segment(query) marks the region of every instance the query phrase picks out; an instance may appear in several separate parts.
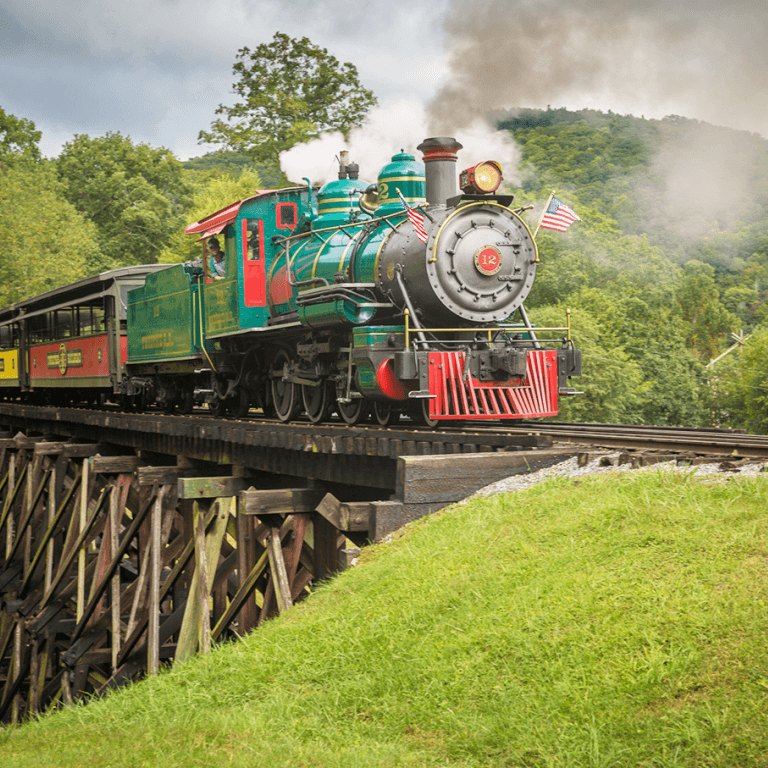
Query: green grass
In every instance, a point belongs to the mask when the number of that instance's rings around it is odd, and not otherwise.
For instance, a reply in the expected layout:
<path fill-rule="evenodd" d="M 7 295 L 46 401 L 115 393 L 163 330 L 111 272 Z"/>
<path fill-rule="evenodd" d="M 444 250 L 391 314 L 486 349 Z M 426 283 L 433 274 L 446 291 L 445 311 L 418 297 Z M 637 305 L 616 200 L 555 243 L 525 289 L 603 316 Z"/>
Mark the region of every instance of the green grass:
<path fill-rule="evenodd" d="M 367 766 L 653 766 L 763 766 L 768 758 L 768 477 L 707 483 L 685 474 L 647 472 L 548 482 L 517 494 L 472 500 L 414 524 L 393 542 L 366 549 L 358 566 L 317 591 L 312 598 L 245 639 L 104 699 L 0 732 L 0 766 L 11 767 L 269 766 L 361 768 Z"/>

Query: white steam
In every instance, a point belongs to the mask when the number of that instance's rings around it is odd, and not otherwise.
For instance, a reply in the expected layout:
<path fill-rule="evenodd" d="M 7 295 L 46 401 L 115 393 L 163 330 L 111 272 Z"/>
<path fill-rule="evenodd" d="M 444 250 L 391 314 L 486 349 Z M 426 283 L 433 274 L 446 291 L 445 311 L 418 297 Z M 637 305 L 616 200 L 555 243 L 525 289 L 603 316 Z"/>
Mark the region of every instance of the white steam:
<path fill-rule="evenodd" d="M 375 182 L 381 168 L 389 162 L 393 155 L 403 150 L 412 154 L 421 162 L 422 158 L 416 148 L 425 138 L 429 138 L 427 114 L 423 106 L 412 100 L 402 100 L 385 107 L 378 107 L 371 111 L 367 124 L 351 132 L 347 141 L 340 132 L 322 134 L 320 138 L 294 147 L 280 154 L 280 162 L 283 171 L 292 182 L 299 183 L 306 177 L 314 184 L 322 184 L 336 178 L 338 153 L 345 149 L 349 151 L 349 160 L 360 164 L 360 178 Z M 457 172 L 485 160 L 495 160 L 501 163 L 506 181 L 517 183 L 517 167 L 520 157 L 519 149 L 508 132 L 498 132 L 482 120 L 477 120 L 454 133 L 444 132 L 455 137 L 464 147 L 459 153 Z"/>

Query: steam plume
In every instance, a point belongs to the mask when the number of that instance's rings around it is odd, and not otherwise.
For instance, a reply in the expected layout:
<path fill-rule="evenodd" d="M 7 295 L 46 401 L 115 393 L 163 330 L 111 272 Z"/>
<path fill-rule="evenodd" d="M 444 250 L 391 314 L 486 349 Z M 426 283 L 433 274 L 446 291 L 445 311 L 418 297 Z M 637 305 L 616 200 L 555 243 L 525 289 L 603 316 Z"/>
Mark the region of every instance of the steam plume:
<path fill-rule="evenodd" d="M 314 183 L 323 183 L 335 178 L 337 167 L 334 158 L 342 148 L 350 150 L 350 159 L 359 164 L 361 177 L 375 183 L 380 169 L 401 149 L 411 153 L 420 161 L 422 156 L 415 148 L 426 138 L 435 134 L 427 133 L 427 118 L 424 107 L 414 101 L 403 100 L 391 105 L 373 109 L 366 125 L 351 132 L 347 141 L 341 133 L 327 133 L 315 140 L 296 146 L 280 155 L 282 170 L 290 180 L 298 183 L 305 175 Z M 492 130 L 483 119 L 464 122 L 461 132 L 454 135 L 464 147 L 459 153 L 459 164 L 461 168 L 469 167 L 484 160 L 492 159 L 501 163 L 506 181 L 517 182 L 516 167 L 519 160 L 519 150 L 509 134 Z"/>
<path fill-rule="evenodd" d="M 447 125 L 454 130 L 490 109 L 517 106 L 543 107 L 550 103 L 600 108 L 658 117 L 679 114 L 768 135 L 768 49 L 764 41 L 768 4 L 754 0 L 738 0 L 725 4 L 680 4 L 672 0 L 572 0 L 568 3 L 557 0 L 475 0 L 469 3 L 455 0 L 446 24 L 450 77 L 430 104 L 430 134 L 441 134 Z"/>

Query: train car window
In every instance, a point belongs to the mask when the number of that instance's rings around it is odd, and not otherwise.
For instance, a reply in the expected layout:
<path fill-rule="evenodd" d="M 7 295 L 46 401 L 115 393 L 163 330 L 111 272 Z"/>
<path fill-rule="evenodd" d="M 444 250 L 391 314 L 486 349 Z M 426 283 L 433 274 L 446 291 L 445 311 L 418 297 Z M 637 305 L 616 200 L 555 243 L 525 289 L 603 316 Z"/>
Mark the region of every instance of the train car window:
<path fill-rule="evenodd" d="M 264 252 L 263 223 L 263 219 L 249 219 L 245 221 L 245 226 L 247 234 L 247 239 L 244 245 L 247 260 L 251 261 L 256 260 L 263 260 Z"/>
<path fill-rule="evenodd" d="M 88 335 L 95 332 L 94 325 L 94 308 L 90 305 L 77 307 L 77 318 L 76 335 Z"/>
<path fill-rule="evenodd" d="M 105 323 L 105 314 L 103 306 L 92 307 L 93 327 L 93 333 L 100 333 L 104 331 L 106 326 Z"/>
<path fill-rule="evenodd" d="M 73 325 L 73 314 L 71 309 L 65 310 L 57 310 L 53 312 L 53 338 L 55 339 L 68 337 L 72 335 Z"/>
<path fill-rule="evenodd" d="M 53 313 L 45 313 L 30 319 L 30 328 L 32 339 L 36 341 L 46 341 L 54 338 L 53 333 Z"/>
<path fill-rule="evenodd" d="M 34 341 L 39 341 L 43 340 L 44 336 L 43 330 L 46 322 L 46 315 L 30 318 L 29 323 L 29 328 L 30 338 Z"/>
<path fill-rule="evenodd" d="M 121 284 L 119 290 L 119 295 L 118 293 L 119 301 L 118 314 L 120 318 L 127 318 L 129 298 L 128 297 L 128 292 L 134 287 L 126 284 Z"/>
<path fill-rule="evenodd" d="M 204 279 L 206 283 L 210 283 L 212 280 L 210 272 L 210 268 L 209 261 L 210 255 L 207 246 L 207 241 L 203 239 L 202 244 L 203 253 L 202 256 L 202 261 L 204 272 Z"/>

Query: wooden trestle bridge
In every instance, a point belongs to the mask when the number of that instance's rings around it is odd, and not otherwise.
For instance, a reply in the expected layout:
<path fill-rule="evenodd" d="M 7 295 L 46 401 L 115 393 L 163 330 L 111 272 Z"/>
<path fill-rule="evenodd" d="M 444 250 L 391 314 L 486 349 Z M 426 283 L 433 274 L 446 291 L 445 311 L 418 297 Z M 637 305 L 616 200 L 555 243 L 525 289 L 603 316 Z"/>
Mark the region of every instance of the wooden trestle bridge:
<path fill-rule="evenodd" d="M 81 409 L 59 409 L 0 402 L 0 722 L 14 722 L 88 694 L 99 694 L 144 674 L 155 674 L 163 663 L 208 650 L 212 643 L 248 632 L 308 594 L 311 583 L 342 569 L 353 547 L 381 539 L 409 521 L 465 497 L 474 490 L 511 474 L 534 470 L 564 458 L 536 433 L 498 434 L 443 430 L 350 428 L 343 425 L 283 424 L 260 420 L 218 421 L 208 416 L 179 417 Z"/>

